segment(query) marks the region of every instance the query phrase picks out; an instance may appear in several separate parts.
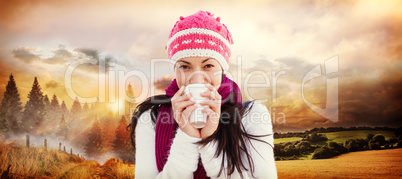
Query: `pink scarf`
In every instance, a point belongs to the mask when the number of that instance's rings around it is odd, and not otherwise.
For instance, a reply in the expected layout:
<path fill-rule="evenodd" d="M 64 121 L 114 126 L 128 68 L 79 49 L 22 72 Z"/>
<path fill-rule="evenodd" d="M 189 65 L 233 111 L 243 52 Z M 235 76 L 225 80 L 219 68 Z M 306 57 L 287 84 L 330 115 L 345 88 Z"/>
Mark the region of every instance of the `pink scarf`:
<path fill-rule="evenodd" d="M 171 105 L 161 105 L 159 109 L 158 114 L 156 125 L 155 144 L 155 151 L 157 167 L 160 173 L 163 169 L 163 168 L 166 163 L 169 153 L 170 148 L 178 126 L 175 120 L 174 121 Z M 223 104 L 228 100 L 233 100 L 234 104 L 238 104 L 242 101 L 241 97 L 241 93 L 239 88 L 235 82 L 226 77 L 225 77 L 222 82 L 219 89 L 218 88 L 218 93 L 222 96 L 222 100 L 221 104 Z M 170 85 L 166 90 L 166 95 L 172 98 L 179 89 L 175 78 Z M 198 166 L 197 170 L 194 173 L 194 178 L 207 178 L 205 170 L 201 162 L 201 159 L 199 159 Z M 237 92 L 238 95 L 231 99 L 229 98 L 232 91 Z"/>

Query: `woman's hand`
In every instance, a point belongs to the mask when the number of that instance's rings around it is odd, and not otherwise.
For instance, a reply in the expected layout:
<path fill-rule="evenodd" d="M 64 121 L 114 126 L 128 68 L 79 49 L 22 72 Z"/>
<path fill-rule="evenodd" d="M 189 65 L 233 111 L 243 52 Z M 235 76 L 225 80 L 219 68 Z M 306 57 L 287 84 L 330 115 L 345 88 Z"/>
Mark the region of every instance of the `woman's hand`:
<path fill-rule="evenodd" d="M 201 93 L 201 96 L 205 97 L 209 97 L 209 100 L 204 101 L 199 104 L 203 106 L 207 105 L 207 107 L 206 108 L 202 110 L 202 112 L 207 114 L 207 122 L 205 126 L 201 130 L 201 135 L 202 139 L 204 139 L 210 136 L 217 130 L 219 123 L 221 111 L 221 95 L 218 93 L 216 88 L 209 84 L 206 84 L 206 87 L 210 90 L 205 92 Z"/>
<path fill-rule="evenodd" d="M 195 102 L 191 100 L 191 95 L 190 93 L 186 94 L 183 93 L 185 88 L 183 85 L 176 93 L 172 98 L 171 100 L 173 113 L 174 118 L 181 130 L 191 137 L 194 137 L 201 138 L 200 130 L 192 126 L 189 122 L 189 118 L 192 112 L 196 109 Z"/>

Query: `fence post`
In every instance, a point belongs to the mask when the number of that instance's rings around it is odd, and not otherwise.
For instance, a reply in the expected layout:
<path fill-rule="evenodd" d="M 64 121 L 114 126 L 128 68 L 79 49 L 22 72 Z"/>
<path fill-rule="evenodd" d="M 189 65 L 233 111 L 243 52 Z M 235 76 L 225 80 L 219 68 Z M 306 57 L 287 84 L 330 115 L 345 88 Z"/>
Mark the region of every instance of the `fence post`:
<path fill-rule="evenodd" d="M 59 143 L 59 152 L 61 152 L 61 143 Z"/>
<path fill-rule="evenodd" d="M 72 156 L 72 148 L 70 148 L 70 153 Z"/>
<path fill-rule="evenodd" d="M 44 146 L 46 152 L 47 150 L 47 139 L 44 139 Z"/>
<path fill-rule="evenodd" d="M 26 147 L 29 148 L 30 148 L 29 135 L 26 135 Z"/>
<path fill-rule="evenodd" d="M 64 152 L 66 152 L 65 146 L 63 146 L 64 148 Z"/>

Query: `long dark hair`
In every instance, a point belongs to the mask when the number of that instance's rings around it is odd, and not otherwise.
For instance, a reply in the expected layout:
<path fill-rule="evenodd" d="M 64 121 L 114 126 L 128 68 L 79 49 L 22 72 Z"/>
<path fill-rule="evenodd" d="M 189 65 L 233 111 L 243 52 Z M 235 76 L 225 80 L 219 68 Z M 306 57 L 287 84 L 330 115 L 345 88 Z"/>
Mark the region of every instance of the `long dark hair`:
<path fill-rule="evenodd" d="M 218 177 L 220 176 L 224 168 L 225 156 L 228 167 L 227 174 L 230 175 L 237 169 L 242 177 L 242 169 L 248 170 L 250 169 L 253 176 L 254 171 L 254 164 L 246 145 L 246 141 L 255 140 L 266 143 L 272 147 L 271 144 L 257 138 L 259 137 L 272 135 L 273 134 L 259 135 L 252 135 L 247 133 L 241 121 L 241 120 L 250 110 L 254 106 L 254 101 L 246 101 L 235 105 L 233 98 L 238 94 L 233 90 L 230 95 L 228 100 L 221 106 L 221 116 L 217 130 L 209 137 L 198 142 L 198 144 L 205 146 L 208 142 L 215 141 L 219 143 L 214 157 L 218 157 L 221 153 L 224 157 L 222 158 L 220 171 Z M 133 117 L 129 126 L 132 144 L 135 149 L 135 130 L 139 117 L 147 110 L 151 109 L 151 118 L 154 124 L 156 123 L 159 108 L 160 104 L 171 105 L 171 100 L 169 96 L 165 95 L 157 95 L 148 98 L 142 103 L 135 108 Z M 245 155 L 249 164 L 249 169 L 242 163 L 242 155 Z"/>

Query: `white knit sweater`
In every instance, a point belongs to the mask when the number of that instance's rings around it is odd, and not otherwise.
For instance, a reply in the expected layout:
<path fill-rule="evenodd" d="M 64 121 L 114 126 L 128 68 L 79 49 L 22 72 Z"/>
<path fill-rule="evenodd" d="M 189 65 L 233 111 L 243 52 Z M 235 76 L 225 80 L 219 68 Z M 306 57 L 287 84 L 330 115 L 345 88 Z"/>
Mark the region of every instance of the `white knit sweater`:
<path fill-rule="evenodd" d="M 216 142 L 210 142 L 204 148 L 194 143 L 202 139 L 189 136 L 179 128 L 172 143 L 170 153 L 167 161 L 162 172 L 158 172 L 155 155 L 155 127 L 151 119 L 150 109 L 141 115 L 138 121 L 135 133 L 136 135 L 136 156 L 135 177 L 140 179 L 157 178 L 171 178 L 178 179 L 193 178 L 193 172 L 197 169 L 198 159 L 200 157 L 207 174 L 210 178 L 217 178 L 221 166 L 222 154 L 216 158 L 214 156 L 217 149 Z M 277 174 L 272 147 L 268 144 L 253 140 L 247 143 L 248 150 L 253 160 L 255 169 L 253 175 L 257 178 L 277 178 Z M 256 135 L 272 134 L 272 135 L 258 138 L 267 142 L 273 146 L 273 133 L 271 119 L 268 111 L 266 107 L 259 103 L 255 103 L 250 111 L 242 120 L 243 125 L 248 133 Z M 253 178 L 250 171 L 242 171 L 244 178 Z M 231 178 L 241 178 L 237 170 L 231 176 Z M 221 178 L 228 178 L 225 171 L 218 177 Z M 249 166 L 247 160 L 243 157 L 245 166 Z"/>

